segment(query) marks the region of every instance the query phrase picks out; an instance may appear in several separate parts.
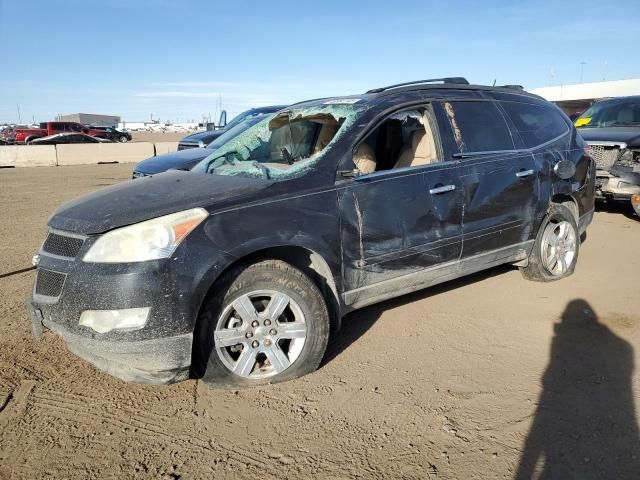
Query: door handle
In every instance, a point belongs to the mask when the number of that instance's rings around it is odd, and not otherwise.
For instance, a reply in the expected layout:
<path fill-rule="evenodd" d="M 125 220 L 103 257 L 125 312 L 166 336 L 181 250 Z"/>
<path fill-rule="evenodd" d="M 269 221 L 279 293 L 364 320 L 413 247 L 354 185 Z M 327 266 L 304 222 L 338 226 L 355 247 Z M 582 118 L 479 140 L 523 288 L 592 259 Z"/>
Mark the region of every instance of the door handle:
<path fill-rule="evenodd" d="M 533 168 L 529 170 L 522 170 L 516 173 L 516 176 L 520 178 L 523 178 L 532 175 L 534 172 Z"/>
<path fill-rule="evenodd" d="M 436 187 L 429 189 L 429 193 L 433 195 L 448 192 L 455 190 L 455 185 L 446 185 L 444 186 Z"/>

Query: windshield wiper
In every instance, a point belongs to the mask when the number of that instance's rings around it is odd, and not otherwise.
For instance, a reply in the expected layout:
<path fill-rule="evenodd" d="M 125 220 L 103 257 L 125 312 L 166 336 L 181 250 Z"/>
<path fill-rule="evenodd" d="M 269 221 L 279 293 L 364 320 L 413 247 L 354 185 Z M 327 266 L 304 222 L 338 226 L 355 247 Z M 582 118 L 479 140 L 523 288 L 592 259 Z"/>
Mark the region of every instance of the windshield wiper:
<path fill-rule="evenodd" d="M 640 122 L 615 122 L 610 126 L 640 126 Z"/>

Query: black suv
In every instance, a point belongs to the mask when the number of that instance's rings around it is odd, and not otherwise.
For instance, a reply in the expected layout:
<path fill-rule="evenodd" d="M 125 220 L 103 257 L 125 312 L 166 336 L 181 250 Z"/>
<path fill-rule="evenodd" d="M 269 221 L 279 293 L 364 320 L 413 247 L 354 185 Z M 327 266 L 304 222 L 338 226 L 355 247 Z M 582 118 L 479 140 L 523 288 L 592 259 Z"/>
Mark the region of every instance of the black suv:
<path fill-rule="evenodd" d="M 470 85 L 462 78 L 450 78 L 391 86 L 348 97 L 318 99 L 297 104 L 271 115 L 217 149 L 191 171 L 170 171 L 139 182 L 127 182 L 92 193 L 60 207 L 49 220 L 49 234 L 33 262 L 39 265 L 29 308 L 36 337 L 42 335 L 43 326 L 64 337 L 69 349 L 104 370 L 125 380 L 164 384 L 194 376 L 216 385 L 247 386 L 291 379 L 315 370 L 321 362 L 331 331 L 338 336 L 340 319 L 352 310 L 504 263 L 520 266 L 525 278 L 541 281 L 558 280 L 574 272 L 582 235 L 593 216 L 595 166 L 569 119 L 551 103 L 518 89 Z"/>
<path fill-rule="evenodd" d="M 576 120 L 575 124 L 584 140 L 591 146 L 591 154 L 597 164 L 596 185 L 596 198 L 605 200 L 629 202 L 633 195 L 640 195 L 640 96 L 631 96 L 604 100 L 596 102 Z"/>
<path fill-rule="evenodd" d="M 116 142 L 125 143 L 132 140 L 131 134 L 127 131 L 123 131 L 119 130 L 114 127 L 110 126 L 90 126 L 91 129 L 104 131 L 105 133 L 104 137 L 112 141 Z"/>

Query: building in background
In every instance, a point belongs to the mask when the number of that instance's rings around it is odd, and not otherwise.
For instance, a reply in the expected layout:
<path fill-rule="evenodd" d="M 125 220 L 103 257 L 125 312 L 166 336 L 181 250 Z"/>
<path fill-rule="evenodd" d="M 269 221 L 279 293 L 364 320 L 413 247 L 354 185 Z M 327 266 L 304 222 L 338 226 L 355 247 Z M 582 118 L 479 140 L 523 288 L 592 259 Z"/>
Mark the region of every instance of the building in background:
<path fill-rule="evenodd" d="M 96 114 L 84 113 L 72 113 L 74 114 L 60 115 L 55 120 L 60 121 L 77 122 L 84 125 L 107 126 L 117 126 L 120 121 L 120 116 Z"/>
<path fill-rule="evenodd" d="M 566 114 L 573 118 L 583 112 L 594 102 L 601 99 L 616 97 L 635 95 L 640 95 L 640 79 L 631 79 L 627 80 L 620 80 L 552 86 L 537 88 L 530 91 L 556 104 L 565 111 Z"/>

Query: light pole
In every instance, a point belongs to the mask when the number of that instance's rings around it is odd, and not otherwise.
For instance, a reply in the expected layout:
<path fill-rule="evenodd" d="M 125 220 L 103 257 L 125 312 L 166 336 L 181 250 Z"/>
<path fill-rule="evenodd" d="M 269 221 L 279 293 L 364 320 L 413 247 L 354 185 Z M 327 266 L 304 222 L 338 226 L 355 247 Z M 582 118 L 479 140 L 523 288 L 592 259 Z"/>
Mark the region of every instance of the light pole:
<path fill-rule="evenodd" d="M 581 62 L 580 63 L 581 67 L 580 78 L 580 83 L 583 83 L 583 81 L 584 65 L 587 63 L 583 61 Z"/>

